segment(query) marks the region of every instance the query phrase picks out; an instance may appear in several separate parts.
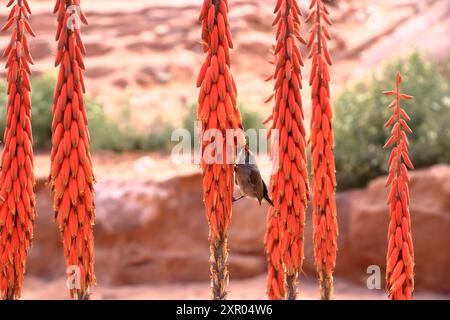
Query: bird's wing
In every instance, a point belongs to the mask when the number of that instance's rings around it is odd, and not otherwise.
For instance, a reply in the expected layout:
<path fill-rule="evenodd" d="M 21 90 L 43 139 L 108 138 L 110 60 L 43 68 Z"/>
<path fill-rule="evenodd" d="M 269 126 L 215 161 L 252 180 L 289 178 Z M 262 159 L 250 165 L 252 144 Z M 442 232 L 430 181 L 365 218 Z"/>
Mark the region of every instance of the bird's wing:
<path fill-rule="evenodd" d="M 268 188 L 265 182 L 263 180 L 263 192 L 265 196 L 267 194 L 268 196 Z"/>
<path fill-rule="evenodd" d="M 264 190 L 263 189 L 263 181 L 261 176 L 259 170 L 252 170 L 250 174 L 250 182 L 253 187 L 254 190 L 258 199 L 262 199 Z"/>

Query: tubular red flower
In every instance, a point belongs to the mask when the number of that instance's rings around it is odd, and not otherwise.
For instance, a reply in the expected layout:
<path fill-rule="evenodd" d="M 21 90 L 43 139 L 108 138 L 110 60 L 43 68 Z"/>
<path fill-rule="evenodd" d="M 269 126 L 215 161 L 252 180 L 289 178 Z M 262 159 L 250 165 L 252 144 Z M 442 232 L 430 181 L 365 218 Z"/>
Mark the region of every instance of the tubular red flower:
<path fill-rule="evenodd" d="M 0 293 L 2 299 L 11 299 L 20 298 L 27 254 L 33 238 L 33 227 L 35 216 L 35 197 L 34 188 L 35 184 L 33 159 L 31 117 L 30 86 L 29 76 L 31 73 L 29 65 L 33 63 L 28 44 L 26 33 L 35 36 L 28 21 L 31 12 L 27 0 L 10 0 L 7 6 L 12 6 L 7 23 L 3 26 L 2 31 L 12 28 L 12 36 L 3 56 L 7 58 L 7 82 L 8 90 L 6 126 L 4 136 L 5 146 L 3 150 L 1 161 L 0 194 Z"/>
<path fill-rule="evenodd" d="M 278 227 L 280 218 L 277 216 L 272 216 L 271 211 L 273 210 L 269 210 L 265 240 L 265 244 L 268 264 L 267 265 L 268 270 L 267 273 L 267 293 L 270 300 L 279 300 L 286 299 L 286 276 L 280 254 L 279 235 L 280 233 Z"/>
<path fill-rule="evenodd" d="M 58 48 L 55 65 L 59 67 L 59 75 L 55 90 L 53 109 L 52 138 L 51 165 L 50 181 L 54 192 L 54 202 L 55 218 L 59 226 L 63 242 L 65 259 L 69 272 L 73 272 L 74 286 L 70 291 L 72 298 L 79 299 L 89 299 L 89 287 L 95 283 L 94 266 L 94 253 L 93 226 L 95 217 L 94 192 L 93 184 L 94 180 L 91 157 L 89 151 L 90 140 L 87 124 L 87 117 L 84 97 L 85 89 L 83 77 L 85 47 L 81 39 L 80 26 L 80 21 L 86 24 L 86 19 L 81 9 L 79 0 L 57 0 L 54 11 L 58 17 L 58 24 L 56 38 L 58 42 Z"/>
<path fill-rule="evenodd" d="M 227 235 L 231 217 L 232 207 L 232 200 L 234 185 L 234 168 L 231 159 L 226 159 L 228 141 L 223 142 L 223 148 L 215 148 L 215 158 L 223 157 L 224 163 L 210 163 L 204 160 L 209 157 L 207 145 L 211 142 L 208 135 L 204 134 L 208 130 L 216 130 L 224 140 L 227 136 L 225 130 L 230 129 L 238 130 L 242 129 L 240 113 L 236 104 L 237 91 L 236 86 L 230 71 L 230 60 L 229 49 L 233 47 L 228 17 L 228 0 L 204 0 L 199 19 L 202 26 L 202 41 L 203 49 L 207 56 L 198 75 L 197 85 L 200 89 L 198 100 L 198 119 L 201 124 L 202 140 L 202 160 L 201 165 L 203 172 L 203 198 L 205 205 L 205 209 L 210 228 L 211 278 L 211 298 L 217 300 L 226 298 L 226 286 L 228 282 L 227 257 L 228 252 L 227 245 Z M 235 146 L 233 156 L 235 158 Z"/>
<path fill-rule="evenodd" d="M 405 110 L 401 108 L 400 99 L 410 99 L 413 97 L 400 93 L 400 86 L 402 79 L 399 72 L 396 78 L 396 90 L 384 92 L 387 95 L 396 95 L 389 107 L 395 111 L 390 119 L 386 122 L 385 127 L 392 127 L 391 136 L 384 146 L 386 148 L 393 147 L 389 161 L 389 175 L 385 185 L 390 187 L 390 191 L 388 199 L 390 216 L 390 222 L 388 232 L 388 243 L 386 277 L 386 287 L 389 299 L 400 300 L 406 299 L 411 301 L 414 288 L 414 253 L 411 230 L 411 221 L 409 209 L 410 198 L 409 191 L 409 183 L 408 168 L 413 169 L 408 150 L 409 143 L 405 132 L 413 133 L 406 122 L 411 120 Z"/>
<path fill-rule="evenodd" d="M 326 41 L 331 39 L 326 25 L 331 25 L 328 15 L 328 11 L 322 0 L 312 0 L 310 6 L 310 13 L 306 20 L 313 24 L 308 45 L 310 49 L 310 58 L 312 58 L 312 69 L 309 83 L 311 87 L 312 109 L 311 126 L 312 190 L 313 216 L 313 231 L 314 253 L 317 271 L 319 275 L 322 299 L 331 299 L 333 290 L 333 274 L 336 262 L 338 227 L 336 216 L 335 188 L 336 184 L 334 156 L 333 152 L 334 142 L 332 127 L 332 109 L 330 101 L 330 78 L 328 66 L 332 64 Z"/>
<path fill-rule="evenodd" d="M 301 67 L 303 63 L 301 55 L 296 39 L 305 43 L 300 34 L 300 10 L 296 0 L 278 0 L 275 9 L 276 17 L 273 25 L 277 25 L 276 44 L 273 48 L 275 70 L 273 76 L 269 78 L 275 80 L 274 93 L 270 99 L 275 98 L 275 105 L 271 114 L 272 124 L 269 132 L 269 136 L 276 131 L 279 138 L 278 143 L 272 151 L 272 156 L 276 156 L 275 167 L 271 176 L 270 187 L 271 196 L 275 205 L 269 209 L 267 230 L 265 238 L 268 266 L 267 292 L 270 299 L 296 299 L 296 285 L 298 273 L 302 271 L 302 266 L 304 255 L 304 234 L 305 214 L 309 191 L 306 158 L 306 143 L 302 102 L 300 94 L 301 86 Z"/>

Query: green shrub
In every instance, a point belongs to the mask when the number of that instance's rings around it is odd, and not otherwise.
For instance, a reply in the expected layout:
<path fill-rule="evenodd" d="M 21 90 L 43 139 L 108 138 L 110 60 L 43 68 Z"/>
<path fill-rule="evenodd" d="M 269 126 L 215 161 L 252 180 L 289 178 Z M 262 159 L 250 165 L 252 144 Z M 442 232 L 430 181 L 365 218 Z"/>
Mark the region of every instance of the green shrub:
<path fill-rule="evenodd" d="M 168 152 L 174 144 L 171 140 L 171 134 L 175 128 L 170 124 L 158 119 L 156 119 L 146 134 L 135 130 L 130 119 L 129 109 L 125 108 L 119 123 L 108 117 L 99 103 L 86 96 L 86 102 L 91 140 L 91 149 L 96 150 L 110 150 L 118 152 L 142 150 Z M 51 148 L 51 133 L 53 93 L 56 80 L 53 76 L 46 75 L 39 77 L 33 77 L 31 98 L 32 102 L 32 122 L 34 145 L 35 150 Z M 263 127 L 261 118 L 257 112 L 241 107 L 242 118 L 245 128 L 254 128 L 258 129 Z M 6 87 L 4 82 L 0 82 L 0 133 L 5 131 L 6 106 Z M 196 117 L 196 105 L 192 105 L 183 122 L 183 127 L 187 129 L 193 134 L 193 128 Z"/>
<path fill-rule="evenodd" d="M 168 123 L 161 119 L 157 118 L 151 125 L 148 134 L 141 137 L 137 139 L 140 140 L 139 147 L 138 149 L 152 151 L 169 152 L 175 143 L 171 141 L 171 137 L 172 133 L 175 129 L 172 125 Z"/>
<path fill-rule="evenodd" d="M 110 119 L 105 113 L 102 106 L 87 96 L 86 101 L 92 149 L 104 149 L 117 151 L 131 150 L 137 148 L 137 134 L 128 128 L 124 129 L 120 128 L 117 123 Z M 32 122 L 34 149 L 47 149 L 51 148 L 51 136 L 52 108 L 53 96 L 55 81 L 54 77 L 46 75 L 41 77 L 34 77 L 32 81 L 32 91 L 31 95 L 32 105 Z M 5 108 L 7 96 L 5 82 L 0 82 L 0 132 L 4 133 L 6 122 L 6 112 Z"/>
<path fill-rule="evenodd" d="M 135 134 L 133 130 L 127 130 L 122 128 L 114 121 L 106 115 L 101 105 L 91 99 L 87 98 L 86 100 L 88 119 L 89 130 L 91 138 L 91 148 L 94 150 L 111 150 L 117 152 L 135 149 Z"/>
<path fill-rule="evenodd" d="M 339 189 L 364 186 L 368 181 L 387 172 L 387 159 L 389 152 L 383 150 L 383 146 L 387 139 L 389 132 L 383 128 L 392 111 L 387 108 L 392 98 L 383 95 L 382 91 L 395 89 L 395 74 L 400 71 L 404 80 L 401 87 L 403 92 L 414 96 L 414 100 L 404 102 L 405 108 L 412 119 L 410 126 L 414 132 L 409 136 L 411 144 L 410 151 L 412 160 L 416 168 L 443 162 L 450 163 L 450 100 L 449 73 L 444 70 L 440 72 L 437 65 L 427 60 L 418 53 L 413 53 L 404 59 L 399 59 L 386 65 L 380 77 L 373 76 L 370 80 L 357 83 L 346 89 L 339 95 L 335 102 L 335 117 L 334 121 L 336 168 Z"/>
<path fill-rule="evenodd" d="M 266 128 L 265 127 L 262 122 L 263 120 L 260 114 L 255 110 L 251 109 L 240 103 L 238 105 L 241 115 L 242 122 L 244 130 L 253 129 L 257 130 Z M 183 121 L 183 128 L 187 129 L 190 133 L 192 138 L 194 133 L 194 123 L 197 119 L 197 104 L 194 103 L 190 105 L 189 110 Z"/>

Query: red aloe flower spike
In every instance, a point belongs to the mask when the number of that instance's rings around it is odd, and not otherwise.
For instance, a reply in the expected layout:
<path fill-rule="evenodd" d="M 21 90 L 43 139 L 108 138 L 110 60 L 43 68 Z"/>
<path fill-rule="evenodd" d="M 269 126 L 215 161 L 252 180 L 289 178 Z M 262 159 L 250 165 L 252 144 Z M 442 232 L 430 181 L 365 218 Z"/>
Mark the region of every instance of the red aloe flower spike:
<path fill-rule="evenodd" d="M 31 73 L 29 66 L 32 61 L 27 40 L 27 34 L 34 35 L 28 20 L 31 13 L 28 5 L 27 0 L 8 1 L 8 7 L 12 6 L 7 23 L 3 26 L 2 31 L 13 29 L 11 39 L 5 50 L 3 55 L 6 59 L 8 95 L 7 104 L 6 128 L 4 135 L 5 146 L 2 153 L 0 172 L 0 290 L 1 298 L 10 300 L 20 298 L 26 263 L 27 253 L 32 241 L 35 215 L 35 186 L 32 141 L 30 87 L 29 77 Z"/>
<path fill-rule="evenodd" d="M 335 175 L 335 167 L 333 150 L 334 146 L 334 140 L 332 128 L 332 109 L 330 99 L 330 77 L 328 67 L 331 63 L 331 58 L 326 43 L 329 33 L 326 25 L 331 25 L 326 8 L 322 0 L 311 0 L 310 13 L 307 20 L 314 25 L 310 33 L 309 47 L 311 51 L 310 56 L 312 60 L 312 68 L 310 80 L 312 103 L 311 132 L 312 184 L 313 220 L 313 231 L 314 253 L 317 271 L 319 275 L 322 299 L 331 299 L 333 291 L 333 274 L 336 262 L 338 229 L 335 195 L 336 180 Z"/>
<path fill-rule="evenodd" d="M 85 89 L 83 77 L 85 47 L 82 43 L 80 29 L 80 21 L 86 24 L 86 19 L 81 9 L 79 0 L 57 0 L 54 11 L 57 15 L 58 24 L 56 38 L 58 42 L 55 65 L 59 67 L 59 74 L 55 90 L 53 109 L 51 171 L 49 179 L 54 193 L 54 202 L 55 218 L 59 226 L 63 242 L 64 252 L 68 274 L 74 283 L 70 290 L 71 297 L 75 299 L 89 299 L 89 287 L 95 284 L 94 263 L 94 249 L 93 228 L 95 213 L 92 163 L 89 149 L 90 141 L 87 123 L 87 117 L 84 97 Z"/>
<path fill-rule="evenodd" d="M 387 122 L 385 127 L 392 127 L 391 136 L 386 143 L 384 149 L 393 146 L 389 161 L 389 175 L 385 185 L 390 187 L 390 191 L 388 200 L 390 216 L 390 222 L 388 232 L 388 242 L 386 277 L 386 287 L 389 299 L 398 300 L 411 300 L 414 289 L 414 253 L 411 229 L 411 220 L 409 208 L 410 199 L 408 183 L 409 184 L 408 168 L 413 170 L 413 166 L 409 157 L 407 136 L 404 131 L 412 133 L 407 123 L 410 119 L 405 110 L 401 108 L 400 99 L 413 99 L 408 95 L 400 93 L 400 86 L 402 79 L 399 72 L 396 78 L 396 90 L 384 92 L 387 95 L 395 95 L 395 99 L 390 106 L 394 107 L 394 112 L 392 116 Z"/>
<path fill-rule="evenodd" d="M 277 43 L 274 47 L 275 67 L 273 78 L 275 82 L 274 90 L 275 106 L 268 120 L 273 120 L 270 130 L 278 132 L 280 137 L 279 142 L 272 151 L 272 156 L 277 157 L 274 169 L 272 173 L 270 187 L 271 197 L 274 202 L 274 206 L 269 208 L 266 237 L 265 241 L 268 264 L 267 292 L 270 299 L 296 299 L 297 275 L 302 271 L 302 267 L 304 255 L 304 234 L 305 214 L 309 191 L 306 158 L 306 143 L 302 104 L 300 93 L 301 87 L 301 73 L 302 59 L 296 39 L 303 41 L 300 35 L 300 10 L 296 0 L 279 0 L 275 8 L 277 31 L 276 37 Z"/>
<path fill-rule="evenodd" d="M 198 101 L 198 118 L 201 125 L 202 139 L 202 158 L 201 165 L 203 172 L 203 196 L 206 214 L 210 228 L 209 238 L 210 244 L 211 299 L 222 300 L 226 298 L 226 288 L 229 278 L 227 266 L 227 237 L 232 211 L 232 199 L 234 187 L 234 172 L 233 159 L 227 159 L 224 156 L 231 141 L 224 141 L 223 148 L 215 148 L 215 158 L 219 159 L 222 155 L 222 162 L 209 163 L 210 154 L 211 138 L 206 135 L 206 130 L 216 130 L 224 140 L 227 136 L 225 131 L 229 129 L 238 130 L 242 129 L 240 113 L 236 104 L 237 90 L 230 69 L 230 58 L 229 49 L 233 47 L 228 16 L 228 0 L 204 0 L 199 19 L 202 26 L 202 40 L 203 50 L 207 55 L 198 75 L 197 85 L 200 89 Z M 233 158 L 235 157 L 236 147 L 233 142 Z M 238 137 L 238 143 L 243 144 L 242 136 Z"/>

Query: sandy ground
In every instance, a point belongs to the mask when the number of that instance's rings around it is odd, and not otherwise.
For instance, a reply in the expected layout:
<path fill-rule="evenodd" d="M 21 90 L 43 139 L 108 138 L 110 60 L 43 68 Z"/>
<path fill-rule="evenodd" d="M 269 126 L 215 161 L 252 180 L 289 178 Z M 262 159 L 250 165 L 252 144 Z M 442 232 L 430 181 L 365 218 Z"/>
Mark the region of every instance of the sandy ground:
<path fill-rule="evenodd" d="M 100 284 L 93 288 L 92 299 L 109 300 L 119 299 L 142 300 L 161 300 L 209 299 L 209 285 L 207 282 L 197 283 L 156 285 L 110 286 Z M 65 279 L 59 279 L 50 281 L 29 277 L 24 282 L 23 299 L 68 299 L 68 294 L 65 285 Z M 245 300 L 254 300 L 267 299 L 265 293 L 265 276 L 262 275 L 246 280 L 230 281 L 228 299 Z M 372 300 L 387 299 L 383 290 L 371 290 L 340 279 L 336 279 L 335 284 L 335 300 Z M 318 287 L 318 283 L 312 279 L 302 279 L 299 289 L 299 299 L 304 299 L 311 300 L 318 299 L 319 294 Z M 416 292 L 415 298 L 420 300 L 439 299 L 450 300 L 450 295 L 445 295 L 426 292 Z"/>

